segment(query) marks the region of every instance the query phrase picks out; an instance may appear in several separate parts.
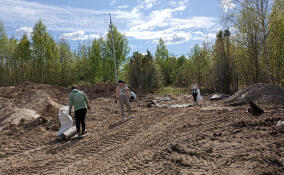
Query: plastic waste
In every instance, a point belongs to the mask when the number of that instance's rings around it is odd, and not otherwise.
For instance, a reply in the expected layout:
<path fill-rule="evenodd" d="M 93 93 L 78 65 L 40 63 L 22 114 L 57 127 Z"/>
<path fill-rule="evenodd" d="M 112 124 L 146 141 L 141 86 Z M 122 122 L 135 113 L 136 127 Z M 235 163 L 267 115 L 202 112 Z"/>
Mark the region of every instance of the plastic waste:
<path fill-rule="evenodd" d="M 69 107 L 67 106 L 61 106 L 59 110 L 59 119 L 61 126 L 60 130 L 57 132 L 56 136 L 58 136 L 62 134 L 63 132 L 67 130 L 73 126 L 73 122 L 72 118 L 69 114 Z"/>
<path fill-rule="evenodd" d="M 216 100 L 220 100 L 221 99 L 221 95 L 215 94 L 214 95 L 210 97 L 210 99 L 211 101 Z"/>
<path fill-rule="evenodd" d="M 137 98 L 136 94 L 134 92 L 130 92 L 130 100 L 135 101 Z"/>
<path fill-rule="evenodd" d="M 284 121 L 279 120 L 276 126 L 279 127 L 280 126 L 284 126 Z"/>
<path fill-rule="evenodd" d="M 170 101 L 172 99 L 169 97 L 164 97 L 159 100 L 163 101 Z"/>
<path fill-rule="evenodd" d="M 229 95 L 223 94 L 217 95 L 219 94 L 213 94 L 215 95 L 211 96 L 209 100 L 213 101 L 216 100 L 220 100 L 225 99 L 231 97 Z"/>
<path fill-rule="evenodd" d="M 196 97 L 197 102 L 199 102 L 203 100 L 202 96 L 200 94 L 200 89 L 197 89 L 198 94 L 197 95 L 197 99 Z"/>

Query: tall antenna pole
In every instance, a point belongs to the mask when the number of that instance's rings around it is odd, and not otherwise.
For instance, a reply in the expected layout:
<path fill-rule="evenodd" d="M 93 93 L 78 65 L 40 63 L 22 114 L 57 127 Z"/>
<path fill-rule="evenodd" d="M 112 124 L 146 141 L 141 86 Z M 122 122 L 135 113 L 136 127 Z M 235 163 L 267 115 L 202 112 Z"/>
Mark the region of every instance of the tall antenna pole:
<path fill-rule="evenodd" d="M 112 37 L 112 43 L 113 53 L 114 65 L 115 77 L 117 83 L 118 81 L 117 69 L 116 62 L 116 58 L 115 49 L 114 42 L 113 27 L 111 18 L 111 14 L 109 12 L 110 20 L 110 24 L 109 25 Z"/>

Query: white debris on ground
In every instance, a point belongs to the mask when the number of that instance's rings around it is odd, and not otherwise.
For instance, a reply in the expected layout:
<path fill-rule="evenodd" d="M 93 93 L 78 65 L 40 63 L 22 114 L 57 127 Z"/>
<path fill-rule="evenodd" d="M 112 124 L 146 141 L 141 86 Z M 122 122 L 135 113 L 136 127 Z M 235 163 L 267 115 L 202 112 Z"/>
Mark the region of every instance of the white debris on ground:
<path fill-rule="evenodd" d="M 284 121 L 280 120 L 279 120 L 276 126 L 279 127 L 280 126 L 284 126 Z"/>

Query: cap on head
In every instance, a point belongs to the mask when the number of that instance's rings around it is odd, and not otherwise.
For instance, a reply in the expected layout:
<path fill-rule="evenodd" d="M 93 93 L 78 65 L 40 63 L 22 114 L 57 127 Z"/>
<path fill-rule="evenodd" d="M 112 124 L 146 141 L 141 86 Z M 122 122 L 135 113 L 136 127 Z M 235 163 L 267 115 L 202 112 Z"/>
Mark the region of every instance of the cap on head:
<path fill-rule="evenodd" d="M 124 81 L 123 80 L 119 80 L 118 83 L 123 83 L 124 85 Z"/>
<path fill-rule="evenodd" d="M 77 89 L 77 85 L 72 85 L 72 89 L 71 87 L 72 91 L 73 89 Z"/>

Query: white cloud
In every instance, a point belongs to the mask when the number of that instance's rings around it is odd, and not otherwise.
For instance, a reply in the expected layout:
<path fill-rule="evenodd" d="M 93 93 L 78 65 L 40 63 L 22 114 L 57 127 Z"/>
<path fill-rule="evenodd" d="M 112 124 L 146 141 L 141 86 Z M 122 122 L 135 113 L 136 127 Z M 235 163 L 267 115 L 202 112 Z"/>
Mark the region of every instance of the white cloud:
<path fill-rule="evenodd" d="M 170 32 L 167 30 L 163 30 L 165 31 L 132 31 L 126 32 L 126 34 L 128 37 L 132 37 L 137 39 L 148 40 L 152 40 L 155 42 L 156 42 L 160 39 L 158 38 L 162 38 L 164 39 L 166 44 L 177 44 L 182 43 L 187 41 L 191 38 L 191 34 L 188 32 L 181 32 L 183 31 L 175 32 Z"/>
<path fill-rule="evenodd" d="M 206 30 L 207 28 L 211 28 L 216 26 L 216 21 L 214 18 L 202 17 L 194 17 L 187 19 L 168 18 L 158 17 L 158 19 L 154 19 L 148 22 L 146 21 L 141 22 L 137 25 L 133 25 L 129 30 L 125 31 L 126 35 L 138 39 L 148 39 L 157 40 L 162 37 L 168 44 L 177 44 L 188 41 L 191 37 L 193 32 L 198 33 L 204 38 L 201 30 Z"/>
<path fill-rule="evenodd" d="M 117 0 L 112 0 L 110 4 L 112 7 L 116 2 Z"/>
<path fill-rule="evenodd" d="M 199 34 L 197 35 L 195 35 L 191 38 L 196 41 L 197 40 L 201 40 L 202 41 L 206 40 L 210 42 L 214 41 L 216 38 L 216 33 L 211 33 L 203 34 L 205 33 L 201 34 L 201 32 L 199 36 Z"/>
<path fill-rule="evenodd" d="M 206 33 L 206 31 L 215 32 L 215 29 L 218 27 L 216 18 L 198 16 L 192 17 L 184 17 L 181 14 L 187 13 L 188 0 L 139 0 L 135 7 L 131 7 L 126 5 L 122 6 L 118 6 L 118 10 L 111 11 L 113 21 L 120 31 L 126 34 L 126 36 L 137 39 L 146 40 L 156 40 L 161 37 L 165 40 L 167 44 L 176 44 L 192 40 L 198 37 L 195 31 Z M 0 0 L 0 18 L 7 24 L 6 27 L 15 27 L 15 30 L 23 26 L 33 26 L 36 21 L 42 19 L 49 32 L 51 31 L 62 32 L 61 38 L 73 40 L 84 40 L 93 38 L 104 35 L 108 29 L 109 18 L 107 10 L 95 10 L 65 7 L 60 7 L 48 5 L 22 0 Z M 115 4 L 117 0 L 111 1 Z M 90 33 L 97 33 L 95 34 L 88 34 Z M 199 38 L 203 37 L 201 34 Z"/>
<path fill-rule="evenodd" d="M 208 33 L 208 35 L 207 36 L 209 41 L 212 41 L 216 39 L 216 33 Z"/>
<path fill-rule="evenodd" d="M 144 0 L 140 1 L 140 2 L 136 7 L 136 8 L 141 9 L 151 9 L 156 3 L 157 5 L 157 0 Z"/>
<path fill-rule="evenodd" d="M 155 4 L 157 0 L 146 0 L 143 2 L 145 2 L 144 6 L 147 10 L 148 9 L 152 8 Z"/>
<path fill-rule="evenodd" d="M 156 1 L 148 0 L 150 1 L 144 1 L 129 12 L 124 11 L 119 13 L 116 17 L 123 20 L 128 20 L 128 28 L 124 30 L 125 34 L 129 37 L 137 39 L 149 40 L 158 41 L 159 38 L 163 38 L 167 44 L 177 44 L 185 42 L 192 38 L 192 32 L 197 29 L 206 30 L 216 26 L 217 21 L 215 18 L 205 17 L 200 17 L 180 18 L 176 17 L 176 12 L 184 12 L 187 8 L 186 4 L 189 0 L 177 1 L 170 1 L 167 8 L 158 9 L 150 11 L 149 14 L 142 13 L 141 7 L 145 7 L 145 3 L 156 2 Z"/>
<path fill-rule="evenodd" d="M 120 9 L 124 9 L 130 7 L 127 5 L 122 5 L 117 7 Z"/>
<path fill-rule="evenodd" d="M 236 4 L 234 4 L 233 0 L 221 0 L 220 4 L 221 3 L 220 5 L 221 7 L 224 11 L 225 12 L 227 13 L 228 11 L 236 7 Z"/>
<path fill-rule="evenodd" d="M 191 38 L 191 34 L 187 33 L 176 33 L 178 34 L 173 34 L 167 37 L 165 37 L 165 40 L 166 44 L 177 44 L 182 43 L 187 41 Z"/>
<path fill-rule="evenodd" d="M 23 0 L 0 0 L 0 17 L 6 24 L 5 26 L 10 28 L 13 27 L 16 29 L 25 26 L 33 26 L 40 18 L 47 27 L 49 31 L 51 30 L 68 32 L 72 32 L 80 30 L 91 32 L 97 32 L 102 33 L 106 31 L 108 26 L 106 22 L 106 18 L 108 17 L 108 11 L 100 10 L 95 10 L 85 9 L 66 7 L 60 7 L 48 5 L 44 5 L 39 3 L 25 1 Z"/>
<path fill-rule="evenodd" d="M 25 36 L 25 34 L 29 37 L 27 38 L 31 38 L 31 35 L 33 31 L 33 29 L 29 27 L 23 27 L 16 29 L 16 34 L 18 38 L 19 39 L 23 37 L 24 34 Z"/>
<path fill-rule="evenodd" d="M 97 38 L 101 37 L 100 36 L 96 34 L 90 34 L 88 35 L 84 33 L 86 32 L 82 31 L 75 31 L 77 32 L 67 33 L 63 33 L 59 38 L 59 39 L 72 40 L 91 40 Z"/>
<path fill-rule="evenodd" d="M 191 33 L 194 33 L 192 34 L 200 35 L 204 35 L 204 33 L 200 31 L 195 31 Z"/>
<path fill-rule="evenodd" d="M 126 11 L 122 11 L 120 10 L 116 12 L 116 18 L 124 20 L 129 20 L 130 24 L 131 23 L 135 22 L 135 19 L 141 19 L 142 15 L 142 14 L 137 8 L 133 8 L 130 12 Z"/>

